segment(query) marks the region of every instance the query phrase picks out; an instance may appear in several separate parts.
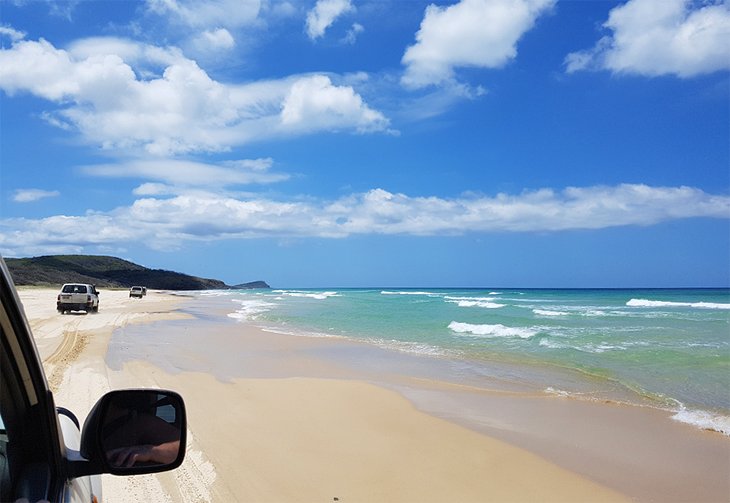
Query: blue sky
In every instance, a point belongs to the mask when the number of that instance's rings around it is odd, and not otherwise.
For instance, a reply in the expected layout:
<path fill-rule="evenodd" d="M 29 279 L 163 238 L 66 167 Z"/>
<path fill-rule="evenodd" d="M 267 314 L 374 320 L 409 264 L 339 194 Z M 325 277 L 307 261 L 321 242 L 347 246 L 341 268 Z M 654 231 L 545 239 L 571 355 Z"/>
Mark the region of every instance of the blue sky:
<path fill-rule="evenodd" d="M 561 0 L 463 0 L 456 2 L 325 0 L 181 0 L 49 2 L 0 0 L 0 252 L 5 258 L 70 253 L 115 255 L 141 264 L 237 283 L 261 278 L 278 287 L 375 286 L 669 287 L 730 286 L 730 2 L 708 0 L 565 1 Z"/>

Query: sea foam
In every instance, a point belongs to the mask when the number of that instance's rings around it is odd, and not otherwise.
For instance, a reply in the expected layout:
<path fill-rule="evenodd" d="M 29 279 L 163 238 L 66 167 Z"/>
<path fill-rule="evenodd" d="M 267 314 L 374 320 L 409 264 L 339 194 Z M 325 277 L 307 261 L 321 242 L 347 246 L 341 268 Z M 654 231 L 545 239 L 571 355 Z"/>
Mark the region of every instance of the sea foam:
<path fill-rule="evenodd" d="M 525 339 L 532 337 L 538 333 L 538 330 L 526 328 L 520 328 L 508 327 L 501 324 L 482 324 L 478 325 L 453 321 L 447 327 L 454 332 L 470 336 L 485 337 L 491 338 L 495 337 L 517 337 Z"/>
<path fill-rule="evenodd" d="M 537 315 L 542 316 L 566 316 L 570 314 L 569 312 L 563 311 L 557 311 L 538 309 L 533 309 L 532 312 Z"/>
<path fill-rule="evenodd" d="M 424 291 L 389 291 L 385 290 L 380 292 L 383 295 L 406 295 L 423 296 L 427 296 L 436 297 L 440 295 L 432 292 Z"/>
<path fill-rule="evenodd" d="M 330 297 L 334 297 L 339 296 L 338 292 L 329 291 L 321 292 L 312 292 L 292 290 L 275 290 L 271 293 L 277 293 L 283 296 L 293 297 L 308 298 L 319 300 L 325 300 Z"/>
<path fill-rule="evenodd" d="M 234 312 L 227 315 L 228 317 L 242 321 L 247 321 L 254 320 L 261 314 L 271 310 L 277 306 L 277 304 L 260 300 L 249 300 L 233 299 L 233 302 L 240 304 L 240 308 Z"/>
<path fill-rule="evenodd" d="M 631 299 L 625 304 L 630 307 L 687 307 L 705 309 L 719 309 L 726 310 L 730 309 L 730 303 L 693 302 L 683 302 L 661 301 L 642 299 Z"/>
<path fill-rule="evenodd" d="M 445 296 L 446 302 L 453 303 L 461 307 L 477 307 L 489 309 L 496 309 L 504 307 L 506 305 L 494 302 L 490 299 L 478 297 L 461 297 Z"/>
<path fill-rule="evenodd" d="M 692 425 L 701 429 L 716 431 L 730 437 L 730 417 L 702 410 L 690 410 L 683 408 L 673 416 L 672 419 Z"/>

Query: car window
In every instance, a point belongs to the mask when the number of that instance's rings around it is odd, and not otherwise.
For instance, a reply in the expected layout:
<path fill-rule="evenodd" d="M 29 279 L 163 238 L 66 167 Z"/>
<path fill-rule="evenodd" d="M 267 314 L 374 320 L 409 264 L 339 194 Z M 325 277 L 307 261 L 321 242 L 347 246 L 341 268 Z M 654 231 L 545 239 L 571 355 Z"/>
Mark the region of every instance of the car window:
<path fill-rule="evenodd" d="M 87 286 L 85 285 L 73 284 L 69 285 L 64 285 L 64 286 L 62 290 L 63 293 L 87 293 Z"/>

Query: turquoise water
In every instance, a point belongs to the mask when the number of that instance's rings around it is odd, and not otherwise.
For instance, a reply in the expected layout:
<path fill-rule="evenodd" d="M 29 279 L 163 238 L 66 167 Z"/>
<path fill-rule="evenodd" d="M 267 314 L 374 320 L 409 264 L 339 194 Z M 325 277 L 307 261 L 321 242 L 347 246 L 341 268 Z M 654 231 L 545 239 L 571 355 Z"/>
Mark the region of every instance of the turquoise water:
<path fill-rule="evenodd" d="M 614 398 L 674 410 L 676 419 L 730 435 L 730 289 L 627 290 L 397 289 L 335 289 L 327 290 L 263 290 L 202 293 L 230 300 L 230 318 L 252 322 L 268 330 L 298 335 L 345 337 L 387 348 L 437 359 L 461 360 L 476 374 L 492 363 L 526 369 L 522 377 L 534 376 L 534 369 L 542 369 L 549 373 L 538 373 L 540 381 L 550 380 L 551 370 L 570 371 L 579 379 L 534 383 L 555 394 L 585 395 L 587 390 L 612 390 Z"/>

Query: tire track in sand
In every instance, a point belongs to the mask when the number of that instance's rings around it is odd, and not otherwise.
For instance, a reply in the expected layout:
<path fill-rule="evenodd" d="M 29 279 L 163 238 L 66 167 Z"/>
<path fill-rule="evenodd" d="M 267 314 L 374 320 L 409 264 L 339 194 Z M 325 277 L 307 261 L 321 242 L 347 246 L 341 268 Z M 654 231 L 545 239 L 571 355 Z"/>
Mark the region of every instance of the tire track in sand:
<path fill-rule="evenodd" d="M 78 322 L 76 322 L 74 327 L 64 328 L 63 338 L 61 343 L 53 354 L 44 361 L 49 386 L 52 392 L 57 392 L 63 380 L 66 371 L 78 358 L 88 344 L 89 340 L 89 335 L 78 329 Z"/>
<path fill-rule="evenodd" d="M 62 341 L 51 355 L 43 361 L 44 368 L 46 372 L 48 383 L 50 388 L 54 393 L 58 392 L 60 386 L 63 382 L 66 371 L 77 361 L 84 350 L 89 344 L 94 331 L 92 328 L 83 328 L 83 324 L 88 324 L 86 317 L 88 314 L 83 317 L 68 321 L 63 328 Z M 118 328 L 127 324 L 126 316 L 119 314 L 108 322 L 113 327 Z"/>

